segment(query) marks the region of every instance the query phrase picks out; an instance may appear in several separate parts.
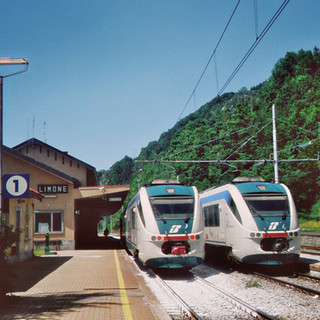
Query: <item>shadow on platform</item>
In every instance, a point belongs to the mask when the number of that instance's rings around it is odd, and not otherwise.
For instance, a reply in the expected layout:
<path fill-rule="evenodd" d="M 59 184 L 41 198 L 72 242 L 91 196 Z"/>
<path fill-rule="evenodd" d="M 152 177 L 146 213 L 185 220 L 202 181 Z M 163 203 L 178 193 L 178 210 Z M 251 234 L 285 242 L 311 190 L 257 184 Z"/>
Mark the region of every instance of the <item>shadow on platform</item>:
<path fill-rule="evenodd" d="M 68 316 L 69 312 L 78 312 L 82 308 L 99 308 L 101 313 L 103 309 L 106 310 L 110 309 L 111 305 L 121 305 L 121 302 L 111 302 L 109 297 L 114 296 L 114 293 L 92 293 L 82 294 L 75 293 L 61 294 L 57 294 L 41 296 L 14 296 L 6 297 L 3 303 L 0 299 L 0 319 L 60 319 Z"/>
<path fill-rule="evenodd" d="M 0 311 L 7 305 L 8 299 L 4 295 L 5 293 L 16 292 L 25 292 L 54 271 L 69 260 L 72 258 L 70 257 L 46 256 L 40 257 L 35 257 L 16 264 L 9 266 L 5 271 L 0 273 L 0 283 L 2 287 L 0 298 Z"/>
<path fill-rule="evenodd" d="M 79 241 L 77 248 L 77 250 L 85 250 L 102 249 L 108 250 L 119 249 L 123 249 L 123 245 L 120 239 L 120 238 L 110 235 L 107 237 L 102 236 L 88 239 L 85 241 Z"/>

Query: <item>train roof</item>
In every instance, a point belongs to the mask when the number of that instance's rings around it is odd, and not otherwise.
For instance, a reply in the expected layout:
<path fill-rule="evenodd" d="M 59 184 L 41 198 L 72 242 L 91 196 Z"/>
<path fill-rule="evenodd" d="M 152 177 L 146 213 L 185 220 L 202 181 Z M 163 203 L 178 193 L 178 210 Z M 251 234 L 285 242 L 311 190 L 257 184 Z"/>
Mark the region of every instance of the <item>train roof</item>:
<path fill-rule="evenodd" d="M 229 184 L 235 185 L 239 190 L 242 193 L 267 192 L 280 193 L 284 193 L 286 192 L 284 188 L 281 184 L 276 184 L 271 182 L 267 182 L 262 178 L 257 176 L 255 177 L 238 177 L 232 180 L 216 186 L 214 186 L 202 192 L 200 193 L 202 193 L 209 190 L 213 190 L 219 187 L 225 186 Z"/>
<path fill-rule="evenodd" d="M 154 180 L 151 184 L 148 185 L 180 185 L 180 183 L 178 179 L 158 179 Z"/>
<path fill-rule="evenodd" d="M 167 184 L 162 184 L 160 185 L 154 185 L 146 186 L 146 189 L 149 197 L 160 196 L 164 196 L 168 195 L 173 196 L 194 196 L 194 192 L 192 187 L 190 186 L 181 185 Z"/>
<path fill-rule="evenodd" d="M 247 194 L 252 193 L 250 194 L 257 193 L 286 193 L 285 188 L 280 184 L 271 183 L 265 182 L 250 182 L 248 183 L 243 183 L 235 184 L 238 189 L 241 193 L 242 194 Z"/>

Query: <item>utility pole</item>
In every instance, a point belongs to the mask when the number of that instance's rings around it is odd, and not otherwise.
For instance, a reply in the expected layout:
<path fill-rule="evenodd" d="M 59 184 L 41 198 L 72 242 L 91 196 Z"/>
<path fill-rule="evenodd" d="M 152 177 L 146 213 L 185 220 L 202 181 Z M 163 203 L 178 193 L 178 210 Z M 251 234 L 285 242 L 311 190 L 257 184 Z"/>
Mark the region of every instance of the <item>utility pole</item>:
<path fill-rule="evenodd" d="M 4 191 L 3 184 L 3 79 L 23 72 L 27 71 L 28 67 L 28 60 L 24 59 L 0 58 L 0 65 L 24 65 L 23 69 L 9 74 L 3 75 L 0 76 L 0 221 L 3 217 L 3 196 Z"/>
<path fill-rule="evenodd" d="M 279 183 L 278 163 L 277 142 L 276 125 L 275 106 L 273 103 L 272 110 L 273 129 L 273 142 L 274 160 L 274 173 L 275 183 Z"/>

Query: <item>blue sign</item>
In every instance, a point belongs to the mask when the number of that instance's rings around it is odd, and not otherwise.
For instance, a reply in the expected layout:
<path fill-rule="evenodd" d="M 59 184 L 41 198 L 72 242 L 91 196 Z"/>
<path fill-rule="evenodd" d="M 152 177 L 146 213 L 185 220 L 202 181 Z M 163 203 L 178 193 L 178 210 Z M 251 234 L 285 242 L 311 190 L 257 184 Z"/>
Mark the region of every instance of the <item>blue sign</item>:
<path fill-rule="evenodd" d="M 4 177 L 4 198 L 29 198 L 29 174 L 5 174 Z"/>

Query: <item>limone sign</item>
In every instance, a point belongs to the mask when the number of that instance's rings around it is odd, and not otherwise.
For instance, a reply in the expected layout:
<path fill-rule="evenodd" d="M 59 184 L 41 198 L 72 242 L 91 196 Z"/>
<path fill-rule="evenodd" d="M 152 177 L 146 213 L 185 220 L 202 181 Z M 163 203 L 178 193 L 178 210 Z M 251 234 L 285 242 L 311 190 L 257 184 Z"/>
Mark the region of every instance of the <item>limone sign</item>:
<path fill-rule="evenodd" d="M 5 174 L 4 177 L 4 197 L 7 198 L 28 198 L 29 196 L 29 174 Z"/>

